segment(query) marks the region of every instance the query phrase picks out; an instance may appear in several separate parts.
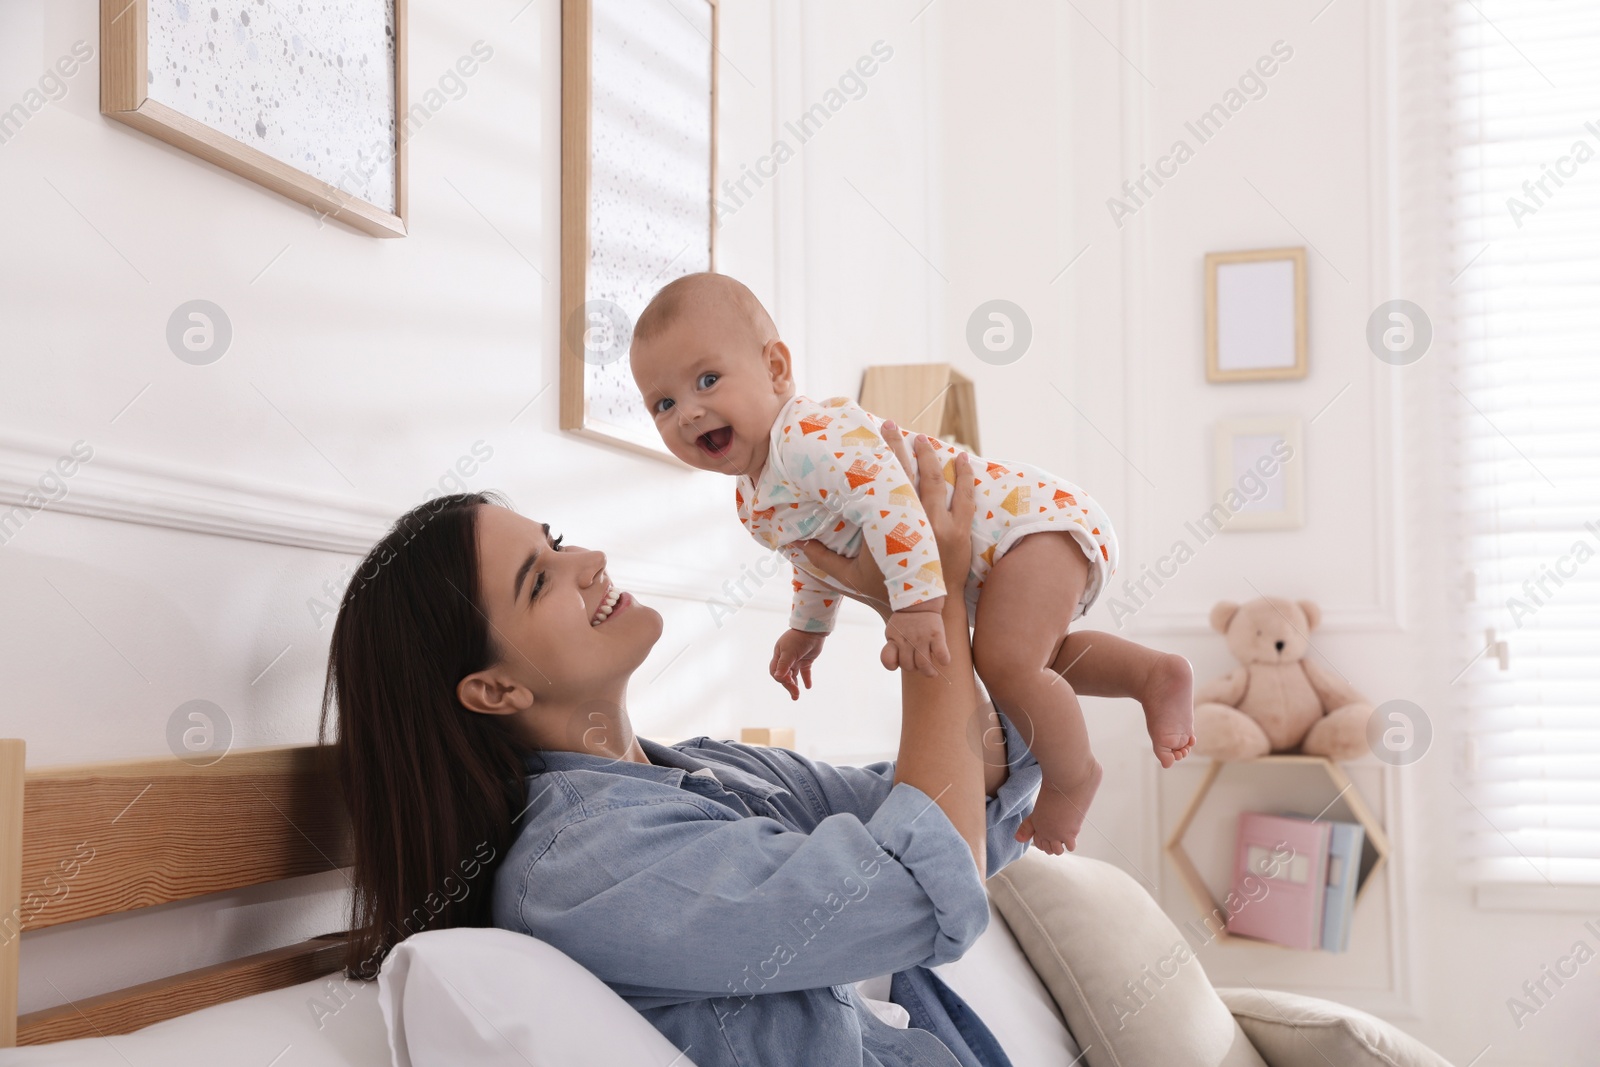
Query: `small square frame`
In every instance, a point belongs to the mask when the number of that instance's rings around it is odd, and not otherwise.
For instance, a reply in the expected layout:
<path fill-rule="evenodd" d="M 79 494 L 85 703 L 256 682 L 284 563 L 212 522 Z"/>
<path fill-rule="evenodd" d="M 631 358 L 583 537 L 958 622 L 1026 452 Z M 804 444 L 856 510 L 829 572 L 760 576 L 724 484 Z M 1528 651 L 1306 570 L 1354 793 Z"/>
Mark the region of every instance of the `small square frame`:
<path fill-rule="evenodd" d="M 1306 251 L 1304 247 L 1211 253 L 1205 256 L 1206 338 L 1207 380 L 1213 382 L 1260 381 L 1304 378 L 1307 374 L 1307 318 Z M 1253 366 L 1223 366 L 1231 361 L 1228 353 L 1221 351 L 1222 318 L 1232 310 L 1248 314 L 1247 309 L 1219 308 L 1219 268 L 1267 263 L 1287 260 L 1293 264 L 1293 364 L 1276 363 Z"/>
<path fill-rule="evenodd" d="M 1223 531 L 1293 529 L 1304 526 L 1303 431 L 1300 418 L 1292 416 L 1221 419 L 1214 428 L 1213 499 L 1223 501 L 1227 492 L 1242 493 L 1245 475 L 1253 472 L 1259 477 L 1266 477 L 1255 464 L 1241 471 L 1235 468 L 1233 442 L 1241 436 L 1273 436 L 1283 439 L 1290 455 L 1278 458 L 1274 474 L 1280 472 L 1284 480 L 1284 508 L 1268 511 L 1230 508 L 1232 515 L 1223 527 Z"/>

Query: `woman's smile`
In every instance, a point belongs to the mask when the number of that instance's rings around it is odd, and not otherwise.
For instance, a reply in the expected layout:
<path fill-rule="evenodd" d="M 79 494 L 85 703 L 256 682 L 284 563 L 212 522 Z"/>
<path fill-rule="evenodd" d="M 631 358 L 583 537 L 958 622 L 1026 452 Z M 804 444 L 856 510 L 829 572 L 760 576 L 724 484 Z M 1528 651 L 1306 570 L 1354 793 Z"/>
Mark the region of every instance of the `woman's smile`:
<path fill-rule="evenodd" d="M 564 542 L 547 527 L 504 507 L 480 506 L 474 512 L 480 566 L 478 582 L 492 644 L 490 665 L 470 675 L 464 705 L 473 700 L 497 713 L 518 714 L 522 732 L 560 749 L 569 743 L 564 724 L 571 716 L 582 722 L 587 708 L 598 700 L 621 704 L 630 674 L 643 662 L 660 636 L 662 621 L 659 612 L 611 580 L 604 552 Z"/>
<path fill-rule="evenodd" d="M 613 586 L 607 593 L 599 609 L 591 620 L 591 626 L 598 627 L 606 622 L 618 612 L 633 602 L 629 593 L 617 591 Z"/>

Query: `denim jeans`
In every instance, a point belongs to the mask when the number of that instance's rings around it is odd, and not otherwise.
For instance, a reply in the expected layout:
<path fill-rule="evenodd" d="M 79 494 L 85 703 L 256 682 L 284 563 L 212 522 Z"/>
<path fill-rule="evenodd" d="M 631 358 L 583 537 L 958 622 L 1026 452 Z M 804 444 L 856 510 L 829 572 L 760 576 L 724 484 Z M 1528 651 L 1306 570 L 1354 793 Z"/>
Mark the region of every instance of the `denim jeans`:
<path fill-rule="evenodd" d="M 1013 1067 L 994 1036 L 971 1008 L 933 972 L 922 966 L 916 966 L 892 975 L 890 990 L 890 1001 L 906 1009 L 910 1017 L 909 1025 L 932 1033 L 942 1041 L 965 1067 Z"/>

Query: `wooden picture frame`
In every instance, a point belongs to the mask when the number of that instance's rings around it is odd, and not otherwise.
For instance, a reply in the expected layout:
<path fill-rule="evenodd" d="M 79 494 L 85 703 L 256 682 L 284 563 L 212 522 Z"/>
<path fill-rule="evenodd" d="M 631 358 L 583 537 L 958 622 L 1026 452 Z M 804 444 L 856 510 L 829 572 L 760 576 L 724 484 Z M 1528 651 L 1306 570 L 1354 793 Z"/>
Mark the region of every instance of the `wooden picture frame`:
<path fill-rule="evenodd" d="M 406 159 L 404 125 L 406 117 L 406 0 L 388 0 L 393 10 L 393 144 L 357 145 L 357 160 L 361 149 L 372 147 L 381 167 L 381 154 L 392 150 L 393 180 L 392 205 L 375 204 L 199 120 L 150 95 L 150 33 L 149 0 L 101 0 L 101 113 L 269 189 L 366 234 L 379 237 L 406 236 Z M 271 7 L 251 7 L 257 18 L 270 17 Z M 380 171 L 375 167 L 368 167 L 367 178 Z M 348 162 L 342 174 L 354 177 Z"/>
<path fill-rule="evenodd" d="M 1224 503 L 1232 514 L 1221 530 L 1225 531 L 1296 529 L 1304 525 L 1303 428 L 1299 418 L 1291 416 L 1224 419 L 1216 423 L 1213 456 L 1213 499 Z M 1257 485 L 1263 486 L 1258 500 L 1254 496 Z M 1243 500 L 1242 506 L 1233 506 L 1233 499 Z"/>
<path fill-rule="evenodd" d="M 596 8 L 600 8 L 602 33 L 617 22 L 607 7 L 623 0 L 562 0 L 561 267 L 560 294 L 560 429 L 685 467 L 665 446 L 644 408 L 628 368 L 627 347 L 633 321 L 656 290 L 681 274 L 716 268 L 717 46 L 719 17 L 717 0 L 691 0 L 703 7 L 704 27 L 671 0 L 627 0 L 629 36 L 607 36 L 596 50 Z M 697 106 L 699 83 L 675 85 L 649 64 L 667 48 L 678 48 L 676 73 L 705 64 L 707 104 L 702 131 Z M 597 121 L 592 88 L 597 54 L 601 57 L 602 75 L 622 84 L 607 84 L 607 107 L 622 108 L 634 104 L 630 91 L 645 98 L 624 124 L 604 112 Z M 661 150 L 674 139 L 690 153 Z M 705 186 L 703 201 L 699 194 L 702 161 Z M 703 230 L 698 206 L 704 202 Z"/>
<path fill-rule="evenodd" d="M 1259 381 L 1304 378 L 1307 374 L 1307 324 L 1306 249 L 1302 247 L 1213 253 L 1205 255 L 1206 351 L 1206 377 L 1209 382 Z"/>

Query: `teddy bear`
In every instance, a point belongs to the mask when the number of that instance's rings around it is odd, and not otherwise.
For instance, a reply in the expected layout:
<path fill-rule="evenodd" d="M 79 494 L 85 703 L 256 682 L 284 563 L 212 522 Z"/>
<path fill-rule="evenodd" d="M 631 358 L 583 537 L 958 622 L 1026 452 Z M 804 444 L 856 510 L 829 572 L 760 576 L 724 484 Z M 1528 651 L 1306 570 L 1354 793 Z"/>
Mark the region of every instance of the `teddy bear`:
<path fill-rule="evenodd" d="M 1225 676 L 1197 686 L 1195 694 L 1195 754 L 1219 760 L 1238 760 L 1294 750 L 1346 761 L 1369 752 L 1365 729 L 1373 707 L 1345 681 L 1305 657 L 1310 644 L 1309 633 L 1320 623 L 1321 611 L 1312 601 L 1265 597 L 1243 604 L 1221 601 L 1210 612 L 1210 626 L 1226 636 L 1228 647 L 1241 665 Z"/>

